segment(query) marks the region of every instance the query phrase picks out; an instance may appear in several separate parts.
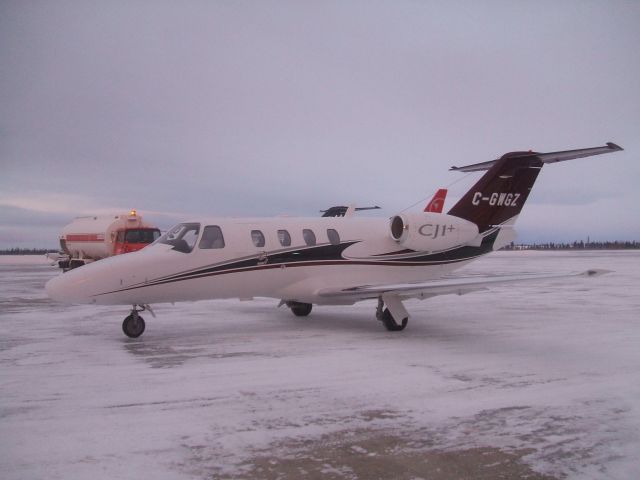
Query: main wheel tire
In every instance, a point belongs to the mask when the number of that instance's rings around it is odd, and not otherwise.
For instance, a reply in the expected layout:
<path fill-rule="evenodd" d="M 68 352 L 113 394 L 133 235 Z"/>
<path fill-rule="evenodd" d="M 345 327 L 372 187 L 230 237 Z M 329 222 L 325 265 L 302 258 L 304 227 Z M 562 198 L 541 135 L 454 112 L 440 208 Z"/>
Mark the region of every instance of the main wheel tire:
<path fill-rule="evenodd" d="M 383 313 L 381 319 L 385 327 L 389 331 L 402 331 L 406 327 L 408 322 L 408 318 L 403 318 L 401 324 L 399 324 L 396 322 L 388 308 L 386 308 Z"/>
<path fill-rule="evenodd" d="M 144 332 L 145 328 L 145 323 L 144 319 L 140 316 L 131 314 L 125 318 L 123 322 L 122 327 L 124 334 L 130 338 L 138 338 Z"/>
<path fill-rule="evenodd" d="M 307 316 L 311 313 L 312 309 L 312 304 L 305 303 L 299 302 L 288 302 L 287 304 L 295 316 Z"/>

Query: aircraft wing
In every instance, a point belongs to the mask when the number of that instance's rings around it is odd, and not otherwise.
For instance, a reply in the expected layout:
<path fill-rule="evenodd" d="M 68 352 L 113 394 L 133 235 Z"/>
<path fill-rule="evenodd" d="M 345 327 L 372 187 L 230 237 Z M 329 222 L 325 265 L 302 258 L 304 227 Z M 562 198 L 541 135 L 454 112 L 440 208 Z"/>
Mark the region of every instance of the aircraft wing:
<path fill-rule="evenodd" d="M 475 291 L 484 290 L 494 285 L 519 283 L 533 281 L 599 276 L 611 272 L 607 270 L 600 270 L 592 269 L 581 273 L 559 274 L 530 274 L 499 276 L 473 276 L 441 279 L 418 283 L 379 285 L 364 285 L 337 290 L 325 289 L 318 292 L 318 296 L 330 299 L 356 302 L 361 300 L 378 298 L 383 295 L 395 295 L 403 299 L 412 298 L 424 299 L 440 295 L 454 294 L 461 295 Z"/>
<path fill-rule="evenodd" d="M 581 158 L 608 153 L 615 151 L 621 151 L 624 149 L 609 141 L 605 146 L 581 149 L 547 153 L 527 152 L 520 152 L 515 154 L 515 156 L 522 157 L 535 157 L 545 163 L 554 163 Z M 451 171 L 470 172 L 488 170 L 500 159 L 498 159 L 488 161 L 460 167 L 454 166 L 450 168 Z"/>

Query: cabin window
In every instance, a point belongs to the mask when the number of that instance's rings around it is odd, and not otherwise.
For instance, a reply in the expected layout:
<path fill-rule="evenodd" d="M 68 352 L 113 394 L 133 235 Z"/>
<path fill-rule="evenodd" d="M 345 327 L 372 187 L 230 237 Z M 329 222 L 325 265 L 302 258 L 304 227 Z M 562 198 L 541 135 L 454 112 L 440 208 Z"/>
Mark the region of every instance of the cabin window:
<path fill-rule="evenodd" d="M 200 223 L 183 223 L 175 226 L 163 235 L 154 243 L 159 244 L 166 244 L 172 246 L 174 250 L 184 253 L 190 253 L 195 245 L 200 228 Z"/>
<path fill-rule="evenodd" d="M 327 229 L 327 235 L 330 243 L 334 245 L 339 245 L 340 243 L 340 237 L 338 233 L 335 229 Z"/>
<path fill-rule="evenodd" d="M 199 245 L 199 249 L 220 249 L 225 247 L 225 243 L 223 234 L 219 226 L 205 226 Z"/>
<path fill-rule="evenodd" d="M 316 244 L 316 237 L 313 231 L 309 229 L 303 229 L 303 236 L 305 243 L 309 246 L 315 246 Z"/>
<path fill-rule="evenodd" d="M 288 231 L 286 230 L 278 230 L 278 238 L 280 243 L 283 247 L 287 247 L 291 245 L 291 237 Z"/>
<path fill-rule="evenodd" d="M 265 245 L 265 237 L 263 233 L 259 230 L 252 230 L 251 233 L 252 243 L 253 241 L 254 246 L 259 247 L 264 247 Z"/>
<path fill-rule="evenodd" d="M 119 243 L 123 243 L 124 241 L 124 236 L 125 232 L 121 230 L 117 234 L 116 241 Z"/>

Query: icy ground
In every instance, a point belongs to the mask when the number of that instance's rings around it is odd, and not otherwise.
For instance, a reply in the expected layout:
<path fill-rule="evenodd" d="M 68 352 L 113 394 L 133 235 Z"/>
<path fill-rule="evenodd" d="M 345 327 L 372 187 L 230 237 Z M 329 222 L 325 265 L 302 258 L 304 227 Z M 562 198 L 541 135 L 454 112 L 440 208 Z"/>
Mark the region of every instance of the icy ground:
<path fill-rule="evenodd" d="M 45 298 L 44 281 L 58 274 L 54 266 L 0 260 L 0 477 L 4 479 L 120 479 L 298 478 L 314 472 L 329 478 L 362 478 L 359 467 L 378 458 L 398 459 L 398 470 L 386 478 L 420 478 L 419 469 L 409 475 L 401 468 L 404 460 L 440 451 L 442 466 L 451 463 L 447 452 L 472 452 L 477 458 L 487 455 L 483 469 L 501 463 L 491 455 L 513 452 L 537 473 L 579 479 L 640 479 L 640 252 L 498 252 L 465 268 L 466 273 L 564 272 L 599 268 L 615 270 L 607 276 L 497 287 L 490 291 L 406 303 L 412 317 L 404 333 L 388 333 L 374 318 L 374 304 L 369 302 L 350 307 L 316 307 L 309 318 L 298 318 L 272 300 L 204 302 L 156 306 L 157 319 L 146 314 L 147 332 L 137 340 L 126 339 L 119 328 L 127 308 L 57 305 Z"/>

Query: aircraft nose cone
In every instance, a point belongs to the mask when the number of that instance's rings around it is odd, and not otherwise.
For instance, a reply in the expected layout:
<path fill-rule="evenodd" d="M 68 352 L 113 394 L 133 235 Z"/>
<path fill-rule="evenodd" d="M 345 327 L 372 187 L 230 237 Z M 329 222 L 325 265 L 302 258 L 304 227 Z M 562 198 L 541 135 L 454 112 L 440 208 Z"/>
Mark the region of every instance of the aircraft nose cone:
<path fill-rule="evenodd" d="M 68 271 L 48 281 L 44 287 L 48 295 L 53 301 L 69 304 L 87 304 L 118 305 L 140 303 L 148 303 L 145 297 L 133 295 L 139 291 L 130 292 L 128 287 L 132 285 L 139 285 L 146 277 L 146 272 L 149 266 L 155 264 L 157 255 L 146 253 L 148 247 L 140 251 L 106 258 Z"/>
<path fill-rule="evenodd" d="M 45 285 L 45 290 L 49 298 L 57 302 L 70 304 L 79 303 L 92 303 L 90 296 L 85 291 L 82 284 L 86 283 L 87 279 L 85 275 L 79 271 L 72 271 L 64 273 L 48 281 Z"/>
<path fill-rule="evenodd" d="M 45 285 L 45 290 L 49 298 L 55 301 L 60 302 L 62 301 L 60 295 L 61 290 L 60 287 L 60 281 L 61 277 L 59 276 L 48 281 Z"/>

